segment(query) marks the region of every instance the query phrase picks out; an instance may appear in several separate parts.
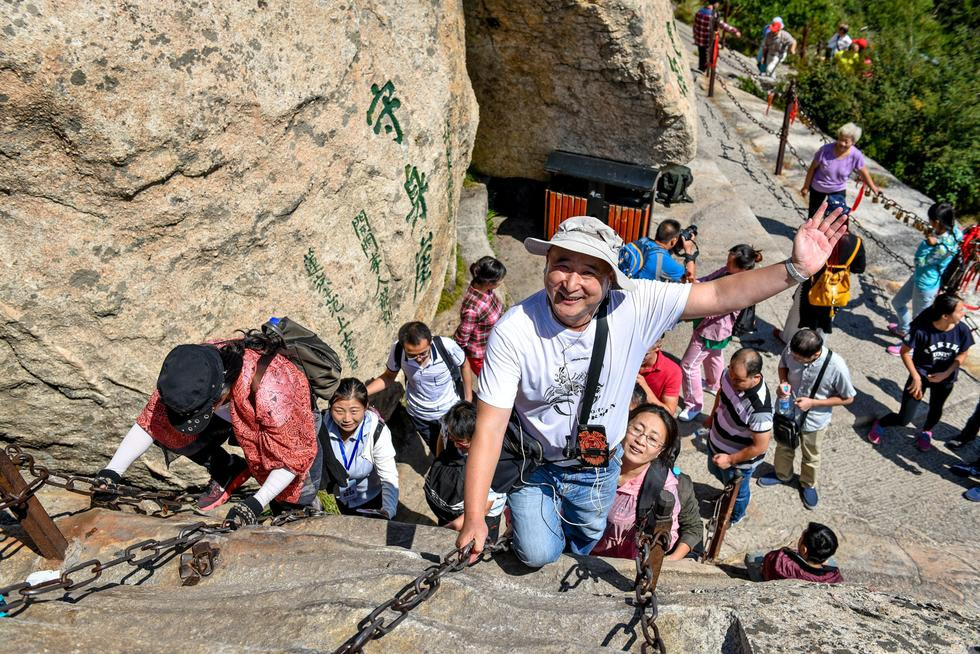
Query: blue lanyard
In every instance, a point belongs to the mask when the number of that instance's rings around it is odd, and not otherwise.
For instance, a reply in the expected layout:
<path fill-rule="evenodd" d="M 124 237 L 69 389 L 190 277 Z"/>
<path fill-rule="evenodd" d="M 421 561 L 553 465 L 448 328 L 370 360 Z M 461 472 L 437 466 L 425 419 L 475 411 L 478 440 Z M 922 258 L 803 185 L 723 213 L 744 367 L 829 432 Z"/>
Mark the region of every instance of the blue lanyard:
<path fill-rule="evenodd" d="M 345 451 L 343 439 L 338 438 L 338 442 L 342 457 L 345 470 L 349 472 L 350 468 L 354 461 L 360 444 L 365 420 L 362 419 L 355 439 L 355 443 L 350 458 L 348 459 Z"/>

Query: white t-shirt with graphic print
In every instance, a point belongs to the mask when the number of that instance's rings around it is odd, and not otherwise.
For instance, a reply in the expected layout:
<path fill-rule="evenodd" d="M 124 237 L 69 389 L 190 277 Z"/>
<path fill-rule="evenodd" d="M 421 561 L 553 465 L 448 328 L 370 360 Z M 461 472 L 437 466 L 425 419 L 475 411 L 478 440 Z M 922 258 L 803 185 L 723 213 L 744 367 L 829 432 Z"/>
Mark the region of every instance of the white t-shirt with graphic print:
<path fill-rule="evenodd" d="M 495 326 L 490 337 L 477 391 L 480 400 L 499 408 L 516 408 L 526 434 L 543 443 L 545 459 L 559 460 L 569 437 L 576 430 L 578 409 L 585 385 L 596 329 L 596 319 L 582 332 L 569 330 L 555 319 L 548 303 L 546 292 L 541 290 L 510 309 Z M 623 439 L 628 418 L 629 404 L 638 371 L 647 350 L 680 319 L 688 299 L 691 285 L 644 280 L 633 280 L 637 288 L 631 292 L 610 290 L 607 318 L 609 333 L 597 394 L 592 407 L 590 423 L 604 425 L 611 449 Z"/>

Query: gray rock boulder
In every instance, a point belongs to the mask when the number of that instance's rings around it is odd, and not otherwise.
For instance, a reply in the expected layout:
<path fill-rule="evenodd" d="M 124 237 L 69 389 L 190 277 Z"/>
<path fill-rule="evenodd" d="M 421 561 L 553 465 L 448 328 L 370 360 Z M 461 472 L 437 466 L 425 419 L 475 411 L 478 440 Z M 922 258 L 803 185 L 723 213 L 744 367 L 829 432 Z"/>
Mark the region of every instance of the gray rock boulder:
<path fill-rule="evenodd" d="M 298 652 L 332 651 L 357 631 L 357 623 L 453 548 L 455 533 L 445 529 L 352 517 L 330 516 L 293 523 L 282 528 L 258 527 L 208 539 L 221 550 L 217 571 L 194 587 L 179 587 L 176 561 L 165 561 L 151 574 L 124 566 L 107 570 L 100 580 L 75 592 L 76 603 L 50 602 L 34 605 L 21 615 L 0 620 L 5 640 L 19 652 L 79 651 L 130 652 L 216 651 Z M 687 561 L 665 564 L 660 583 L 658 624 L 668 652 L 741 654 L 795 652 L 964 652 L 975 643 L 977 615 L 945 606 L 848 584 L 833 586 L 787 582 L 753 584 L 729 577 L 717 567 Z M 632 561 L 568 556 L 538 570 L 528 570 L 507 553 L 492 560 L 442 577 L 440 587 L 388 635 L 365 649 L 374 652 L 558 652 L 639 651 L 643 639 L 632 602 L 635 570 Z M 119 549 L 147 538 L 171 538 L 185 521 L 91 511 L 58 520 L 71 543 L 66 564 L 114 558 Z M 52 565 L 33 558 L 27 548 L 7 548 L 0 585 L 19 582 L 31 570 Z M 380 614 L 387 624 L 399 614 L 389 611 Z"/>
<path fill-rule="evenodd" d="M 697 117 L 688 60 L 674 24 L 672 4 L 666 0 L 628 0 L 616 3 L 548 0 L 466 0 L 467 66 L 482 112 L 474 153 L 474 166 L 490 176 L 544 179 L 543 165 L 549 152 L 560 149 L 641 164 L 686 163 L 696 154 Z"/>
<path fill-rule="evenodd" d="M 226 3 L 98 3 L 39 0 L 0 4 L 0 262 L 0 437 L 41 451 L 45 462 L 87 472 L 100 469 L 152 389 L 164 354 L 177 343 L 230 336 L 235 329 L 259 326 L 269 315 L 288 315 L 317 330 L 343 357 L 347 373 L 368 377 L 381 368 L 395 328 L 406 319 L 432 317 L 455 243 L 455 209 L 475 136 L 477 108 L 465 68 L 463 12 L 459 1 L 423 6 L 404 0 L 343 3 L 303 0 Z M 165 471 L 159 458 L 134 468 L 134 480 L 181 477 L 181 466 Z"/>

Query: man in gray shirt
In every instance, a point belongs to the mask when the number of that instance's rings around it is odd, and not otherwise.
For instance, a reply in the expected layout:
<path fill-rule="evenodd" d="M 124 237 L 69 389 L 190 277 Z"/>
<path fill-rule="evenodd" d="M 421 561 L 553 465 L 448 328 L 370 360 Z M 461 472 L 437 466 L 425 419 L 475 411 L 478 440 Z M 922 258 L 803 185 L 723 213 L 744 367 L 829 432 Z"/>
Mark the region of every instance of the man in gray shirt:
<path fill-rule="evenodd" d="M 819 466 L 819 440 L 829 428 L 833 406 L 851 405 L 856 394 L 847 365 L 841 356 L 824 347 L 823 339 L 815 330 L 805 328 L 797 332 L 782 355 L 778 370 L 780 384 L 789 383 L 797 411 L 797 420 L 803 419 L 800 442 L 801 458 L 800 486 L 803 504 L 808 510 L 817 506 L 816 476 Z M 774 461 L 775 472 L 760 477 L 757 483 L 761 486 L 771 486 L 792 481 L 795 450 L 777 442 Z M 813 392 L 820 371 L 829 356 L 830 359 L 818 388 Z M 781 387 L 776 396 L 783 396 Z"/>

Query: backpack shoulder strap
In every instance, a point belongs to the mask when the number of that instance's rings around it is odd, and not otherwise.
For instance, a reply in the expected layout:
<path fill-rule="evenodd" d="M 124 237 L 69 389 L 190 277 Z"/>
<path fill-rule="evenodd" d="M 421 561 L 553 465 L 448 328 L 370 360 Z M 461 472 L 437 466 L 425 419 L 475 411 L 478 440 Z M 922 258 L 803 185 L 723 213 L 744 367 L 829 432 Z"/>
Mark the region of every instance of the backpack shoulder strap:
<path fill-rule="evenodd" d="M 346 485 L 349 477 L 341 462 L 337 458 L 332 447 L 327 423 L 329 418 L 325 416 L 317 435 L 320 447 L 323 454 L 323 467 L 325 473 L 321 479 L 320 488 L 329 492 L 334 492 L 337 487 Z"/>
<path fill-rule="evenodd" d="M 452 378 L 458 398 L 463 399 L 465 395 L 460 368 L 449 354 L 442 341 L 441 337 L 437 336 L 433 336 L 432 342 L 440 357 L 442 357 Z"/>
<path fill-rule="evenodd" d="M 377 418 L 377 423 L 373 432 L 373 442 L 375 445 L 378 441 L 384 427 L 384 422 L 379 418 Z"/>
<path fill-rule="evenodd" d="M 861 247 L 862 243 L 860 236 L 856 236 L 856 242 L 853 250 L 850 256 L 844 265 L 845 268 L 849 268 L 852 263 L 856 257 Z"/>
<path fill-rule="evenodd" d="M 261 355 L 257 363 L 255 371 L 250 386 L 249 400 L 254 409 L 256 406 L 256 396 L 262 380 L 267 369 L 273 358 L 274 358 L 278 352 L 274 351 Z"/>
<path fill-rule="evenodd" d="M 655 508 L 661 492 L 664 488 L 669 470 L 667 466 L 659 459 L 655 459 L 650 465 L 644 477 L 637 500 L 636 509 L 636 525 L 642 525 L 644 520 L 648 520 Z"/>
<path fill-rule="evenodd" d="M 394 355 L 396 370 L 401 370 L 402 366 L 402 362 L 404 351 L 403 346 L 400 341 L 396 343 L 394 349 Z"/>
<path fill-rule="evenodd" d="M 825 373 L 834 354 L 832 350 L 828 348 L 828 353 L 826 358 L 820 369 L 812 387 L 809 396 L 810 400 L 814 398 L 821 383 Z M 807 410 L 800 416 L 798 425 L 805 426 L 805 421 L 810 410 Z"/>

